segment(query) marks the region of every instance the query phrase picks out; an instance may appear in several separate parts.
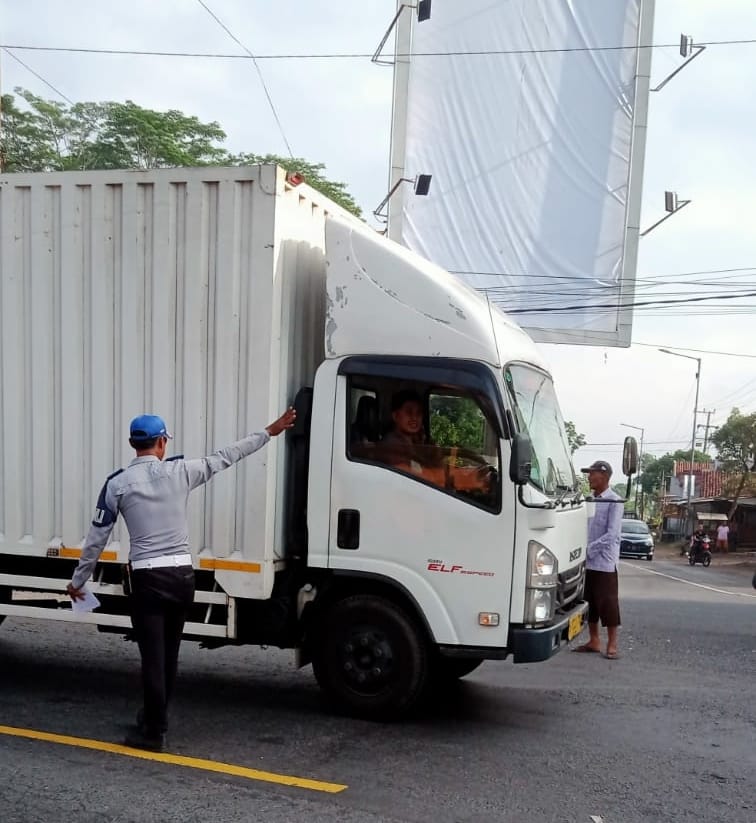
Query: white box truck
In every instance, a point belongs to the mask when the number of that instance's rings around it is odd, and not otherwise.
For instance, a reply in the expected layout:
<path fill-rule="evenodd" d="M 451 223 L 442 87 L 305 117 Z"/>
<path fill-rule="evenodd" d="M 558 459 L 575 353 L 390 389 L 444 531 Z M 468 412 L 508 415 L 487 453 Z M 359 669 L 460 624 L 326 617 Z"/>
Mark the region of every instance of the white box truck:
<path fill-rule="evenodd" d="M 74 614 L 64 596 L 104 478 L 133 457 L 127 441 L 129 420 L 143 411 L 162 415 L 173 429 L 175 451 L 200 457 L 265 424 L 291 402 L 299 409 L 296 428 L 194 493 L 190 503 L 190 537 L 198 588 L 184 635 L 211 645 L 250 643 L 296 649 L 300 663 L 312 662 L 318 683 L 341 708 L 370 717 L 398 716 L 415 704 L 428 684 L 466 674 L 486 659 L 547 660 L 582 627 L 586 516 L 551 378 L 532 340 L 485 299 L 442 270 L 391 242 L 276 166 L 21 174 L 0 176 L 0 615 L 97 624 L 103 631 L 130 631 L 122 578 L 130 538 L 119 521 L 89 586 L 103 604 L 92 614 Z M 389 444 L 396 395 L 420 398 L 423 434 L 403 457 Z"/>

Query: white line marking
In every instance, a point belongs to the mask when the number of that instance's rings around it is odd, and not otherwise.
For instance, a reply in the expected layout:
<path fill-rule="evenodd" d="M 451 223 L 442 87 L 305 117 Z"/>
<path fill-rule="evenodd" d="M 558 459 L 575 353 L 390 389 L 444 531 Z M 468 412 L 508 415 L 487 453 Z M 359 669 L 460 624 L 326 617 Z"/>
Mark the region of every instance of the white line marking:
<path fill-rule="evenodd" d="M 675 581 L 714 592 L 729 595 L 745 597 L 751 599 L 756 599 L 756 594 L 730 591 L 721 589 L 703 584 L 697 583 L 647 568 L 643 566 L 628 563 L 624 561 L 619 561 L 624 565 L 649 573 L 664 577 Z"/>
<path fill-rule="evenodd" d="M 600 816 L 592 815 L 590 816 L 592 823 L 603 823 L 603 818 Z"/>

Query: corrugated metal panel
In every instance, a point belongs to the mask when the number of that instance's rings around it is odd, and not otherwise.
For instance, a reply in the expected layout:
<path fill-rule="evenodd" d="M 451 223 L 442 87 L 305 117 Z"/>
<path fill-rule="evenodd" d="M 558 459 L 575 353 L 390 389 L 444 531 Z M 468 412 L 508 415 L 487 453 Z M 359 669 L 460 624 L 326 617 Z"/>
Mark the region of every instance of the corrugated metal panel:
<path fill-rule="evenodd" d="M 144 411 L 162 414 L 174 429 L 174 448 L 190 457 L 204 454 L 270 422 L 301 385 L 311 383 L 323 349 L 324 214 L 326 206 L 306 186 L 291 190 L 276 167 L 11 175 L 0 178 L 0 507 L 0 551 L 42 554 L 52 544 L 81 545 L 104 477 L 133 457 L 127 441 L 129 419 Z M 277 467 L 282 467 L 283 451 L 279 441 L 194 493 L 190 514 L 191 548 L 225 556 L 238 549 L 248 558 L 273 560 L 275 541 Z M 113 536 L 127 544 L 125 530 L 120 523 Z"/>

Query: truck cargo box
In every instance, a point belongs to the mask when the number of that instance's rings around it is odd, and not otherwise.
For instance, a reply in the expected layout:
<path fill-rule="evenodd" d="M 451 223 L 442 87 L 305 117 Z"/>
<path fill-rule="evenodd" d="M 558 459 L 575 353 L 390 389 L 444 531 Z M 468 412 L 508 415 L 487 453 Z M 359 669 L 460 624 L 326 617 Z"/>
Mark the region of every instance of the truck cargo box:
<path fill-rule="evenodd" d="M 171 452 L 199 457 L 269 423 L 303 385 L 308 385 L 324 355 L 325 272 L 324 229 L 327 210 L 358 222 L 306 185 L 290 186 L 283 170 L 274 166 L 255 167 L 18 174 L 0 177 L 0 554 L 75 557 L 86 533 L 98 492 L 108 474 L 134 457 L 127 440 L 129 420 L 144 411 L 163 415 L 174 435 Z M 190 541 L 197 566 L 229 577 L 227 590 L 250 598 L 269 595 L 282 531 L 283 439 L 196 491 L 190 504 Z M 120 520 L 104 559 L 125 562 L 128 552 L 128 534 Z"/>

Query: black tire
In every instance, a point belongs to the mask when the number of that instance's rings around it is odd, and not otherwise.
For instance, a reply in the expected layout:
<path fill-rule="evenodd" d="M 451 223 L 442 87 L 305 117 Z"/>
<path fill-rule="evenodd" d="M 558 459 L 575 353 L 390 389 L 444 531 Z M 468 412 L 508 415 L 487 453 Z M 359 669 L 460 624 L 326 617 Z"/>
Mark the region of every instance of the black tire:
<path fill-rule="evenodd" d="M 647 554 L 645 559 L 649 562 L 653 561 L 653 554 L 649 554 L 648 556 Z"/>
<path fill-rule="evenodd" d="M 710 566 L 711 560 L 711 555 L 707 553 L 708 554 L 705 554 L 702 560 L 702 564 L 706 567 Z"/>
<path fill-rule="evenodd" d="M 433 660 L 431 671 L 431 678 L 449 682 L 463 678 L 474 671 L 484 662 L 484 658 L 453 658 L 436 655 Z"/>
<path fill-rule="evenodd" d="M 689 557 L 689 565 L 694 566 L 696 562 L 696 560 L 695 555 L 692 555 L 692 553 Z"/>
<path fill-rule="evenodd" d="M 384 720 L 396 719 L 412 710 L 423 690 L 429 673 L 429 654 L 427 641 L 422 631 L 403 608 L 379 596 L 371 595 L 354 595 L 335 603 L 323 617 L 313 648 L 313 669 L 319 685 L 336 708 L 367 719 Z"/>

